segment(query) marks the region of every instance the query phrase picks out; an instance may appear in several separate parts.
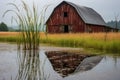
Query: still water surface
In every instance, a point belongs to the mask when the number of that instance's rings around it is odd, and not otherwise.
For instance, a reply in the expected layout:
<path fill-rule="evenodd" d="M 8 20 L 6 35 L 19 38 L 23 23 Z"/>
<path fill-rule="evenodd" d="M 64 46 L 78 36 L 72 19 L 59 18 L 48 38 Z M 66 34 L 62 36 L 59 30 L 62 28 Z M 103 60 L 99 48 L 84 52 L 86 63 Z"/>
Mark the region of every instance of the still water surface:
<path fill-rule="evenodd" d="M 48 47 L 43 47 L 45 48 L 41 48 L 41 50 L 39 52 L 40 57 L 39 57 L 41 64 L 40 62 L 41 70 L 44 74 L 44 77 L 48 78 L 46 79 L 49 80 L 120 80 L 120 57 L 118 56 L 107 56 L 107 55 L 103 57 L 103 58 L 98 65 L 93 68 L 90 70 L 82 72 L 79 72 L 75 73 L 63 78 L 64 77 L 62 77 L 55 71 L 54 70 L 50 62 L 46 56 L 45 53 L 48 49 Z M 0 44 L 0 80 L 11 80 L 11 77 L 14 80 L 18 73 L 18 68 L 19 62 L 18 64 L 17 48 L 15 44 L 11 44 L 3 43 L 4 44 Z M 53 50 L 55 49 L 56 51 L 56 48 L 52 48 L 48 50 Z M 57 49 L 59 50 L 58 47 Z"/>

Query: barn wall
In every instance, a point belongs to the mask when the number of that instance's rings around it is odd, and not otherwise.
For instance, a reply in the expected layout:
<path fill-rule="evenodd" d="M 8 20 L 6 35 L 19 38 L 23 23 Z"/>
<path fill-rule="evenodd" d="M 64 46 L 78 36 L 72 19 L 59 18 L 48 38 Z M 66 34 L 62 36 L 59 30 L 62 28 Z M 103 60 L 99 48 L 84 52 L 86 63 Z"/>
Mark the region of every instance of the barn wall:
<path fill-rule="evenodd" d="M 73 7 L 66 3 L 61 3 L 61 4 L 57 6 L 54 10 L 52 14 L 46 23 L 47 25 L 47 29 L 48 33 L 64 33 L 64 29 L 63 27 L 64 25 L 68 25 L 69 27 L 69 32 L 75 33 L 80 32 L 104 32 L 106 31 L 106 27 L 104 26 L 96 25 L 88 24 L 84 23 L 84 22 L 77 12 Z M 68 13 L 68 17 L 64 17 L 64 12 L 67 12 Z M 110 28 L 109 31 L 111 30 Z"/>
<path fill-rule="evenodd" d="M 105 28 L 106 30 L 105 26 L 96 25 L 86 24 L 86 32 L 105 32 Z"/>
<path fill-rule="evenodd" d="M 64 25 L 68 25 L 69 27 L 69 32 L 84 32 L 84 28 L 85 24 L 81 18 L 79 16 L 75 9 L 71 6 L 65 3 L 60 4 L 58 7 L 55 8 L 55 9 L 47 22 L 47 26 L 48 28 L 47 29 L 49 33 L 63 33 L 63 27 Z M 68 13 L 68 17 L 64 17 L 64 12 L 67 12 Z"/>

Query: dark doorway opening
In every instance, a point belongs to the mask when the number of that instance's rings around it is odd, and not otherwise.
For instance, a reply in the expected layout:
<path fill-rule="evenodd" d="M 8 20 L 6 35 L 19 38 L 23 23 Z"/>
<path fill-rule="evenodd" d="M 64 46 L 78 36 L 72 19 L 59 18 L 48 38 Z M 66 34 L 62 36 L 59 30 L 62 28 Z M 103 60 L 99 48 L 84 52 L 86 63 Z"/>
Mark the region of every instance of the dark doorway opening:
<path fill-rule="evenodd" d="M 64 33 L 68 33 L 69 32 L 68 25 L 64 25 Z"/>

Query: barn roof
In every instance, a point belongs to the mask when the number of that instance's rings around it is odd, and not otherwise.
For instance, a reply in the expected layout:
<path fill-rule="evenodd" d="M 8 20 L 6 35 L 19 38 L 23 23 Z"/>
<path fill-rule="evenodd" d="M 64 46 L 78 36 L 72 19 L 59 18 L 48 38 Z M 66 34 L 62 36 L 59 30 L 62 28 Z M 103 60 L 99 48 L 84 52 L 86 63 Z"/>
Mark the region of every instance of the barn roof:
<path fill-rule="evenodd" d="M 96 11 L 91 8 L 86 7 L 77 5 L 73 3 L 65 1 L 67 3 L 71 5 L 71 6 L 75 8 L 79 15 L 83 20 L 85 23 L 99 25 L 106 25 L 105 21 L 103 19 Z"/>
<path fill-rule="evenodd" d="M 66 1 L 64 1 L 60 3 L 57 7 L 61 4 L 64 3 L 66 3 L 70 5 L 75 8 L 75 9 L 81 18 L 82 18 L 85 23 L 90 24 L 98 25 L 102 25 L 106 26 L 106 24 L 102 17 L 101 18 L 101 14 L 100 16 L 96 11 L 91 8 L 83 6 L 77 5 L 73 3 Z M 56 7 L 55 8 L 56 10 Z"/>

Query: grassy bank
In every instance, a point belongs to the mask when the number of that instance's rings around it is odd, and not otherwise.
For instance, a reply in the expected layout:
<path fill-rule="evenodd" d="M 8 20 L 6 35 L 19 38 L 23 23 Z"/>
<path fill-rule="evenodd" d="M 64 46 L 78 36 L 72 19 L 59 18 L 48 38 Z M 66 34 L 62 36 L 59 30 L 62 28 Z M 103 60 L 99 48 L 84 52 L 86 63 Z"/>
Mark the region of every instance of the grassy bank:
<path fill-rule="evenodd" d="M 41 37 L 41 42 L 44 43 L 48 43 L 52 45 L 62 46 L 77 47 L 92 48 L 96 50 L 107 52 L 118 53 L 120 53 L 120 33 L 108 33 L 106 36 L 106 33 L 91 33 L 93 34 L 85 33 L 80 33 L 74 34 L 70 33 L 72 34 L 48 34 L 46 39 L 45 35 Z"/>
<path fill-rule="evenodd" d="M 16 42 L 17 41 L 19 37 L 19 33 L 17 32 L 0 32 L 0 42 Z"/>
<path fill-rule="evenodd" d="M 90 33 L 92 34 L 86 33 L 78 33 L 74 34 L 76 33 L 72 34 L 74 33 L 66 34 L 47 34 L 47 37 L 45 34 L 41 33 L 40 40 L 41 38 L 40 42 L 43 43 L 57 46 L 68 47 L 77 47 L 90 48 L 101 51 L 115 53 L 120 53 L 120 33 L 108 33 L 107 35 L 104 33 Z M 0 42 L 17 42 L 15 41 L 19 40 L 18 35 L 18 33 L 14 32 L 1 32 L 0 35 Z"/>

